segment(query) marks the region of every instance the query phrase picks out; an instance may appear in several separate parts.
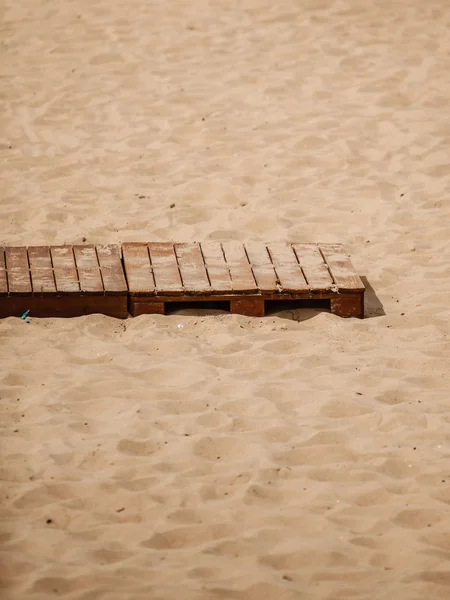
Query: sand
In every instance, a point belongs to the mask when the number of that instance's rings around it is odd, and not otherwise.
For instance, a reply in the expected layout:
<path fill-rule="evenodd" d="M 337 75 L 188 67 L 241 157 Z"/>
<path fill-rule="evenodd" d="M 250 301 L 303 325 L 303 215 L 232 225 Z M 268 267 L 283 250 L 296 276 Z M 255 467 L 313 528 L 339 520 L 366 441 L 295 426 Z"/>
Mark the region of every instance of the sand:
<path fill-rule="evenodd" d="M 344 320 L 319 309 L 285 310 L 260 319 L 188 310 L 168 316 L 144 316 L 124 322 L 97 315 L 74 319 L 0 320 L 1 497 L 1 599 L 134 600 L 400 600 L 447 599 L 450 595 L 449 335 L 450 139 L 450 14 L 446 0 L 305 0 L 295 3 L 263 0 L 129 1 L 108 0 L 64 2 L 5 0 L 2 8 L 0 139 L 1 185 L 0 244 L 117 243 L 124 241 L 282 240 L 345 243 L 368 286 L 366 320 Z"/>

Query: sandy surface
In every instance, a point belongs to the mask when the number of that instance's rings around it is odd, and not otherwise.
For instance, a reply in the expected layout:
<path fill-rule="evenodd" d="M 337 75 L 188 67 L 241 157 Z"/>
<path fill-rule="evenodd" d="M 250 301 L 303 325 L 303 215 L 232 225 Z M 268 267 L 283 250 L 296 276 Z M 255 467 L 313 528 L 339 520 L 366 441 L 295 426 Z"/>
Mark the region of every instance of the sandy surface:
<path fill-rule="evenodd" d="M 277 240 L 343 242 L 352 254 L 355 267 L 370 283 L 365 321 L 343 319 L 313 309 L 279 312 L 264 319 L 186 312 L 166 317 L 145 316 L 123 322 L 96 315 L 84 318 L 0 322 L 1 488 L 0 534 L 2 599 L 135 600 L 417 600 L 450 598 L 450 343 L 449 177 L 450 14 L 446 0 L 303 0 L 298 2 L 258 0 L 84 1 L 5 0 L 2 11 L 0 82 L 1 244 L 108 243 L 137 240 Z"/>

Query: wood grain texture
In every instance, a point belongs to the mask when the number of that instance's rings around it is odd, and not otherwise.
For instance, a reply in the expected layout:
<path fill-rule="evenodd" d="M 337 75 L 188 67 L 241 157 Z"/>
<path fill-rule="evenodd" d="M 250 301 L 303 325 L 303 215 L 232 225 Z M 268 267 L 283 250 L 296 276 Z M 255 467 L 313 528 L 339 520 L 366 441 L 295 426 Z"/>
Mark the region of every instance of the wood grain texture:
<path fill-rule="evenodd" d="M 105 295 L 122 295 L 127 293 L 127 284 L 122 263 L 120 248 L 116 245 L 96 245 L 96 252 L 98 261 Z"/>
<path fill-rule="evenodd" d="M 80 293 L 80 288 L 73 250 L 72 246 L 55 246 L 50 248 L 53 266 L 57 292 L 70 294 L 71 293 Z"/>
<path fill-rule="evenodd" d="M 290 244 L 281 242 L 268 244 L 268 249 L 280 283 L 283 290 L 288 292 L 293 291 L 305 291 L 309 289 L 308 285 L 298 262 L 296 254 Z"/>
<path fill-rule="evenodd" d="M 233 291 L 240 292 L 257 292 L 258 288 L 243 244 L 236 242 L 226 242 L 222 244 L 225 260 L 229 270 L 232 284 Z"/>
<path fill-rule="evenodd" d="M 32 287 L 30 275 L 27 251 L 26 247 L 7 247 L 5 250 L 5 259 L 8 281 L 9 294 L 32 294 Z"/>
<path fill-rule="evenodd" d="M 232 286 L 230 272 L 226 262 L 221 244 L 214 242 L 202 242 L 200 245 L 211 286 L 211 294 L 218 294 L 232 291 Z"/>
<path fill-rule="evenodd" d="M 147 244 L 131 243 L 122 244 L 122 252 L 126 277 L 129 293 L 132 295 L 151 295 L 155 294 L 155 282 Z"/>
<path fill-rule="evenodd" d="M 204 293 L 210 291 L 210 284 L 200 246 L 196 243 L 187 243 L 185 244 L 175 244 L 175 251 L 183 287 L 185 292 L 196 293 Z"/>
<path fill-rule="evenodd" d="M 36 247 L 28 247 L 28 255 L 32 285 L 33 294 L 56 294 L 56 287 L 49 247 L 43 246 L 38 246 Z"/>
<path fill-rule="evenodd" d="M 355 291 L 364 291 L 364 285 L 354 268 L 347 253 L 341 244 L 319 244 L 319 248 L 328 266 L 334 282 L 337 286 L 339 291 Z"/>
<path fill-rule="evenodd" d="M 74 246 L 73 249 L 78 275 L 81 293 L 103 294 L 104 289 L 97 257 L 96 249 L 94 245 L 87 245 L 85 246 Z"/>
<path fill-rule="evenodd" d="M 317 244 L 293 244 L 293 248 L 298 260 L 309 288 L 314 291 L 331 289 L 333 285 L 333 280 L 326 264 Z"/>
<path fill-rule="evenodd" d="M 254 242 L 245 244 L 246 251 L 258 289 L 263 292 L 273 292 L 277 291 L 278 287 L 277 283 L 278 279 L 269 253 L 266 244 Z"/>
<path fill-rule="evenodd" d="M 150 259 L 152 266 L 155 280 L 156 292 L 158 295 L 179 294 L 183 294 L 183 286 L 173 243 L 149 243 L 149 249 Z"/>

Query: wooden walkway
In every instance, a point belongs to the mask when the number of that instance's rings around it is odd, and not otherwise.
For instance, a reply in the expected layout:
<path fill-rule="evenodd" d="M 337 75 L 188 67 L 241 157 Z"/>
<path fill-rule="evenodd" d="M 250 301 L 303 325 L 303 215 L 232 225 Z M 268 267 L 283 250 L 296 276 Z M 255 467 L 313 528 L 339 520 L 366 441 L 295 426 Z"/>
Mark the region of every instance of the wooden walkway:
<path fill-rule="evenodd" d="M 332 313 L 345 317 L 364 317 L 364 285 L 354 269 L 342 245 L 332 244 L 249 243 L 245 244 L 233 242 L 221 243 L 207 242 L 183 244 L 161 243 L 130 243 L 122 245 L 123 261 L 127 279 L 130 299 L 130 312 L 132 316 L 148 313 L 164 314 L 167 303 L 176 302 L 228 301 L 231 312 L 252 316 L 264 316 L 266 302 L 276 300 L 296 300 L 329 299 Z"/>
<path fill-rule="evenodd" d="M 34 317 L 70 317 L 93 313 L 100 313 L 120 318 L 145 314 L 164 314 L 168 303 L 225 301 L 229 303 L 230 312 L 252 316 L 264 316 L 267 302 L 278 300 L 298 300 L 325 299 L 330 301 L 331 312 L 344 317 L 364 317 L 364 285 L 354 269 L 346 252 L 340 244 L 241 243 L 233 242 L 206 242 L 202 243 L 125 243 L 122 247 L 97 245 L 37 247 L 0 247 L 0 317 L 20 316 L 27 311 Z"/>
<path fill-rule="evenodd" d="M 41 317 L 69 317 L 95 313 L 100 313 L 119 318 L 126 318 L 128 314 L 128 292 L 122 266 L 120 248 L 116 246 L 87 246 L 17 247 L 0 248 L 0 317 L 19 316 L 30 310 L 30 316 Z"/>

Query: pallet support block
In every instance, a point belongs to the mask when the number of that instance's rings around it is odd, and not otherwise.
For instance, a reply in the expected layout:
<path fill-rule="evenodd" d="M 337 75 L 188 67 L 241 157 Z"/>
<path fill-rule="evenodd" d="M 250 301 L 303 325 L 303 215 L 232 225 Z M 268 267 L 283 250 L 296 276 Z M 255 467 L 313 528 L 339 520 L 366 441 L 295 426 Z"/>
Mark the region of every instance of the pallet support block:
<path fill-rule="evenodd" d="M 259 317 L 263 317 L 265 314 L 265 303 L 264 299 L 252 297 L 242 297 L 240 298 L 234 298 L 230 300 L 230 312 L 233 314 L 238 314 L 248 316 Z"/>
<path fill-rule="evenodd" d="M 331 299 L 331 313 L 346 318 L 352 317 L 363 318 L 364 316 L 364 297 L 362 293 L 360 294 L 340 294 Z"/>
<path fill-rule="evenodd" d="M 130 306 L 129 311 L 132 317 L 136 317 L 145 314 L 154 314 L 165 315 L 166 309 L 165 311 L 166 303 L 162 302 L 156 302 L 150 301 L 148 302 L 136 300 L 131 297 L 130 300 Z"/>

